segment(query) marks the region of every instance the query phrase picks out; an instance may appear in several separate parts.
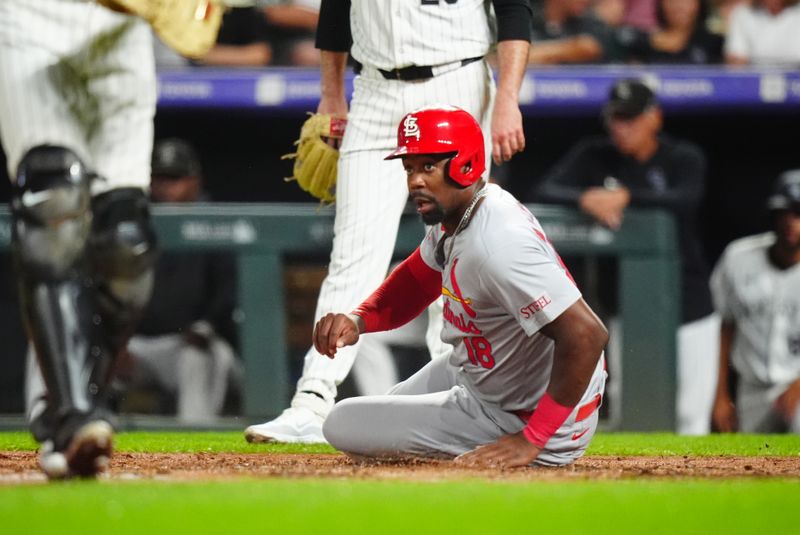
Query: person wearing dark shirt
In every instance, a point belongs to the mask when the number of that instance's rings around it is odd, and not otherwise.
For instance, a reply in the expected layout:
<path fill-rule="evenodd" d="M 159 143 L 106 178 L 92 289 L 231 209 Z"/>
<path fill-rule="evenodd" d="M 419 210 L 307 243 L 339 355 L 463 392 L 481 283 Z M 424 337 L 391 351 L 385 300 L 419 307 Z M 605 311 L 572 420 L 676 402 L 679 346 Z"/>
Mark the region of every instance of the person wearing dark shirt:
<path fill-rule="evenodd" d="M 621 29 L 618 33 L 623 46 L 627 52 L 630 61 L 650 64 L 714 64 L 721 63 L 723 58 L 723 38 L 719 35 L 712 33 L 707 29 L 708 9 L 703 0 L 659 0 L 657 7 L 658 28 L 650 33 L 629 28 Z"/>
<path fill-rule="evenodd" d="M 176 396 L 178 418 L 185 423 L 201 424 L 213 421 L 223 407 L 229 384 L 237 382 L 240 364 L 232 350 L 234 333 L 233 314 L 236 303 L 236 262 L 230 254 L 209 252 L 191 253 L 177 253 L 163 252 L 156 266 L 153 297 L 135 334 L 128 346 L 132 367 L 131 388 L 154 385 Z M 198 159 L 192 147 L 179 139 L 167 139 L 156 144 L 153 153 L 151 194 L 154 203 L 190 203 L 201 199 L 202 178 Z"/>
<path fill-rule="evenodd" d="M 253 67 L 262 66 L 272 63 L 274 54 L 273 48 L 270 42 L 270 27 L 261 11 L 253 7 L 232 8 L 225 13 L 215 46 L 198 62 L 203 65 Z"/>
<path fill-rule="evenodd" d="M 704 193 L 706 162 L 702 151 L 691 142 L 675 139 L 662 133 L 662 112 L 653 92 L 642 81 L 627 79 L 617 82 L 612 88 L 604 112 L 609 137 L 588 138 L 580 142 L 546 175 L 535 192 L 535 200 L 575 205 L 602 224 L 615 230 L 621 226 L 627 206 L 665 209 L 673 215 L 677 228 L 680 252 L 682 291 L 681 325 L 677 334 L 677 431 L 683 434 L 707 434 L 710 430 L 710 417 L 715 387 L 719 319 L 713 312 L 708 281 L 709 271 L 696 230 L 697 211 Z"/>
<path fill-rule="evenodd" d="M 590 2 L 586 0 L 545 0 L 541 3 L 534 2 L 531 27 L 531 46 L 528 60 L 529 64 L 599 63 L 605 59 L 604 50 L 612 38 L 611 30 L 603 22 L 592 15 L 590 9 Z"/>
<path fill-rule="evenodd" d="M 315 32 L 319 20 L 320 0 L 256 0 L 256 4 L 260 9 L 269 27 L 270 42 L 274 52 L 274 63 L 278 65 L 311 66 L 318 66 L 321 59 L 320 52 L 315 46 Z"/>

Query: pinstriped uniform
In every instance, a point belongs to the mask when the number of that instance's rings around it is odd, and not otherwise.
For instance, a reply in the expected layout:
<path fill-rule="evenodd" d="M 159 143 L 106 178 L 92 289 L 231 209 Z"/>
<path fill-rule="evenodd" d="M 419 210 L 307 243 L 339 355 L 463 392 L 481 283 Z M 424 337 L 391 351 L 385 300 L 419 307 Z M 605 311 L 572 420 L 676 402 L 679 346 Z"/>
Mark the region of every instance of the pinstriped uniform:
<path fill-rule="evenodd" d="M 156 88 L 150 29 L 144 21 L 136 17 L 116 13 L 88 0 L 1 0 L 0 5 L 0 135 L 8 161 L 9 176 L 15 177 L 18 163 L 27 150 L 37 145 L 52 144 L 70 148 L 78 154 L 87 166 L 99 174 L 101 179 L 93 182 L 93 192 L 98 193 L 112 188 L 133 186 L 147 188 L 149 184 Z"/>
<path fill-rule="evenodd" d="M 468 0 L 428 2 L 424 0 L 354 0 L 351 5 L 351 31 L 353 39 L 352 55 L 360 63 L 387 70 L 414 65 L 441 65 L 466 58 L 482 56 L 487 52 L 493 39 L 489 17 L 489 4 L 483 0 Z"/>
<path fill-rule="evenodd" d="M 352 0 L 350 16 L 353 41 L 352 56 L 364 66 L 354 81 L 354 90 L 339 162 L 334 243 L 327 277 L 322 286 L 316 312 L 317 319 L 328 313 L 352 310 L 380 285 L 386 274 L 393 251 L 400 217 L 408 196 L 405 173 L 400 162 L 383 159 L 397 144 L 396 129 L 403 116 L 413 109 L 436 103 L 455 105 L 467 110 L 489 131 L 495 88 L 490 67 L 482 60 L 460 67 L 460 60 L 486 55 L 493 39 L 488 4 L 482 0 L 429 3 L 418 0 Z M 297 390 L 318 392 L 331 405 L 337 393 L 336 386 L 345 378 L 353 364 L 358 345 L 339 349 L 335 359 L 328 359 L 311 348 L 306 356 L 304 368 Z M 390 70 L 412 65 L 441 66 L 433 78 L 420 81 L 387 80 L 377 69 Z M 433 317 L 428 342 L 433 354 L 440 354 L 449 350 L 438 337 L 441 318 Z M 491 152 L 491 140 L 487 139 L 487 169 Z"/>

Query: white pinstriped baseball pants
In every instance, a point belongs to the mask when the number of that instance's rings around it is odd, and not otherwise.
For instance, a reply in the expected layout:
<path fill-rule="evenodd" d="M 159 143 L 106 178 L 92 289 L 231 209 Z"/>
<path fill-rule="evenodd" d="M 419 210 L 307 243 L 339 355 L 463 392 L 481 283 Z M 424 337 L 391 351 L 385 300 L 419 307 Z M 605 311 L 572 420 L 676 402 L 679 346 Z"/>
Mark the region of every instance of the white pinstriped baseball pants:
<path fill-rule="evenodd" d="M 491 71 L 482 60 L 422 82 L 407 82 L 385 79 L 374 69 L 366 66 L 355 80 L 353 97 L 339 163 L 333 247 L 327 276 L 322 285 L 316 311 L 315 320 L 330 312 L 350 312 L 376 289 L 385 278 L 392 256 L 400 218 L 408 196 L 405 173 L 400 162 L 383 160 L 396 145 L 397 126 L 405 114 L 424 105 L 447 104 L 459 106 L 472 113 L 482 125 L 487 135 L 487 170 L 491 155 L 490 122 L 495 89 Z M 337 387 L 349 373 L 358 350 L 358 345 L 338 350 L 335 360 L 316 353 L 313 346 L 306 355 L 303 372 L 297 386 L 298 391 L 310 390 L 322 394 L 329 409 L 337 394 Z M 432 318 L 428 342 L 434 356 L 450 350 L 440 340 L 441 316 Z M 301 399 L 295 398 L 295 404 L 303 405 Z"/>
<path fill-rule="evenodd" d="M 150 165 L 156 97 L 156 86 L 150 28 L 141 18 L 119 14 L 88 0 L 1 0 L 0 5 L 0 135 L 7 158 L 9 175 L 15 178 L 17 165 L 27 150 L 42 143 L 68 147 L 77 153 L 86 165 L 103 177 L 92 185 L 94 194 L 116 187 L 149 187 Z"/>

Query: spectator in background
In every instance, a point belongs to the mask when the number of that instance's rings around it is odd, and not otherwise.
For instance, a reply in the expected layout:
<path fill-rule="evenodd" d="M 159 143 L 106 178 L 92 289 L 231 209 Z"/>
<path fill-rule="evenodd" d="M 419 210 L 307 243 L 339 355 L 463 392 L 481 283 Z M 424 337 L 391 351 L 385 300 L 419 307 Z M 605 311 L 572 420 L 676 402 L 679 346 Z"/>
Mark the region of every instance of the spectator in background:
<path fill-rule="evenodd" d="M 233 315 L 236 299 L 236 272 L 234 260 L 228 253 L 174 253 L 164 251 L 156 266 L 153 296 L 137 331 L 128 344 L 131 372 L 129 389 L 155 385 L 177 397 L 177 417 L 184 423 L 203 424 L 211 422 L 221 412 L 229 384 L 236 383 L 240 373 L 240 364 L 231 348 L 234 335 Z M 151 195 L 154 203 L 192 203 L 202 199 L 202 176 L 198 158 L 190 145 L 179 139 L 168 139 L 156 143 L 153 153 Z"/>
<path fill-rule="evenodd" d="M 631 32 L 627 48 L 630 60 L 650 64 L 713 64 L 722 62 L 723 37 L 710 32 L 707 27 L 708 8 L 703 0 L 659 0 L 657 6 L 658 28 L 651 33 L 641 32 Z"/>
<path fill-rule="evenodd" d="M 773 231 L 736 240 L 727 247 L 712 276 L 714 303 L 722 318 L 720 335 L 719 372 L 713 415 L 714 426 L 721 432 L 737 431 L 765 433 L 784 432 L 800 433 L 800 169 L 782 174 L 766 204 L 772 215 Z M 732 402 L 728 381 L 731 367 L 738 376 L 736 403 Z"/>
<path fill-rule="evenodd" d="M 656 12 L 656 0 L 625 0 L 625 13 L 624 24 L 636 28 L 646 31 L 651 31 L 655 29 L 657 25 Z"/>
<path fill-rule="evenodd" d="M 604 56 L 607 63 L 624 62 L 627 58 L 626 45 L 639 30 L 625 24 L 626 12 L 628 5 L 624 0 L 595 0 L 592 5 L 592 15 L 608 27 L 610 37 L 603 42 Z"/>
<path fill-rule="evenodd" d="M 791 0 L 757 0 L 751 5 L 741 5 L 736 7 L 731 14 L 725 47 L 725 55 L 727 63 L 736 65 L 749 64 L 782 64 L 800 66 L 800 5 Z"/>
<path fill-rule="evenodd" d="M 532 64 L 600 63 L 606 59 L 604 47 L 613 41 L 613 35 L 610 28 L 591 14 L 591 0 L 544 0 L 541 4 L 533 3 L 531 45 L 528 62 Z"/>
<path fill-rule="evenodd" d="M 752 0 L 708 0 L 710 5 L 708 26 L 710 31 L 723 36 L 727 34 L 731 14 L 735 8 L 741 5 L 749 5 Z"/>
<path fill-rule="evenodd" d="M 216 44 L 198 63 L 203 65 L 216 66 L 252 67 L 264 66 L 271 63 L 273 59 L 273 49 L 270 43 L 270 28 L 262 12 L 253 7 L 231 8 L 224 14 Z"/>
<path fill-rule="evenodd" d="M 257 67 L 269 64 L 273 61 L 273 51 L 270 41 L 270 27 L 262 12 L 253 7 L 233 8 L 225 12 L 215 46 L 201 59 L 191 60 L 182 56 L 166 45 L 155 34 L 153 39 L 156 64 L 158 69 L 167 69 L 182 68 L 195 65 L 245 67 Z"/>
<path fill-rule="evenodd" d="M 274 63 L 278 65 L 311 66 L 318 66 L 320 62 L 320 53 L 315 44 L 315 34 L 319 16 L 320 0 L 256 0 L 269 25 L 268 31 L 275 56 Z"/>
<path fill-rule="evenodd" d="M 533 199 L 574 205 L 613 231 L 621 227 L 627 206 L 664 208 L 675 216 L 681 257 L 682 305 L 681 325 L 677 334 L 677 392 L 676 396 L 677 432 L 684 434 L 705 434 L 709 433 L 717 362 L 719 321 L 713 311 L 708 283 L 708 271 L 696 228 L 698 207 L 704 194 L 706 167 L 705 157 L 699 148 L 686 141 L 674 139 L 662 133 L 662 112 L 654 94 L 645 84 L 637 80 L 625 79 L 617 82 L 612 88 L 604 112 L 609 137 L 582 140 L 545 176 Z"/>
<path fill-rule="evenodd" d="M 593 0 L 592 9 L 595 16 L 611 27 L 627 27 L 647 32 L 651 31 L 656 28 L 656 0 Z"/>
<path fill-rule="evenodd" d="M 625 21 L 627 6 L 625 0 L 595 0 L 592 5 L 592 12 L 595 17 L 611 28 L 617 28 L 624 25 Z"/>

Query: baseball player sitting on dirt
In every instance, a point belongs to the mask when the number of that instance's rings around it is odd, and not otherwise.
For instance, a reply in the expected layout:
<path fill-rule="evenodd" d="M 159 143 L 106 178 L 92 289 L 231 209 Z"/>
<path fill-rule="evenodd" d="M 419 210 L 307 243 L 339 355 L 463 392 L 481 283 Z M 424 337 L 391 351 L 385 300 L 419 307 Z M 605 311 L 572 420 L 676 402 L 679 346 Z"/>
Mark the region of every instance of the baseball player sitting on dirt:
<path fill-rule="evenodd" d="M 606 376 L 603 353 L 608 337 L 605 327 L 585 302 L 536 218 L 508 192 L 484 180 L 485 165 L 484 140 L 479 123 L 465 110 L 449 106 L 423 108 L 405 115 L 398 128 L 398 147 L 386 159 L 402 159 L 410 195 L 425 224 L 433 225 L 417 250 L 392 272 L 383 284 L 351 313 L 326 314 L 316 325 L 313 336 L 316 350 L 332 359 L 340 348 L 357 343 L 360 334 L 391 329 L 412 320 L 440 295 L 444 295 L 444 326 L 440 337 L 455 348 L 448 356 L 436 358 L 409 379 L 395 386 L 387 395 L 350 398 L 336 404 L 323 425 L 324 436 L 334 447 L 358 458 L 410 456 L 455 457 L 459 463 L 512 467 L 532 464 L 565 465 L 582 456 L 596 430 Z"/>

